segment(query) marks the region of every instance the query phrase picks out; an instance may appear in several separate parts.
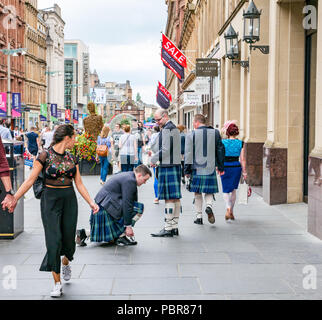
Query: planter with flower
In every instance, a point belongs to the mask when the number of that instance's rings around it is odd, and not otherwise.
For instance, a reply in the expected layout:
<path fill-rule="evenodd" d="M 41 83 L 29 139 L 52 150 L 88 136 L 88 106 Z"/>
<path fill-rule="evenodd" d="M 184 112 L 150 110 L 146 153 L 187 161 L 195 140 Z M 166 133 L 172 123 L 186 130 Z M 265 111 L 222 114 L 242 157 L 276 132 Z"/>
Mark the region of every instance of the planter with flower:
<path fill-rule="evenodd" d="M 81 175 L 100 175 L 100 165 L 96 158 L 96 149 L 97 145 L 95 140 L 91 134 L 85 132 L 85 133 L 81 135 L 76 138 L 76 142 L 72 152 L 79 160 L 79 166 Z"/>

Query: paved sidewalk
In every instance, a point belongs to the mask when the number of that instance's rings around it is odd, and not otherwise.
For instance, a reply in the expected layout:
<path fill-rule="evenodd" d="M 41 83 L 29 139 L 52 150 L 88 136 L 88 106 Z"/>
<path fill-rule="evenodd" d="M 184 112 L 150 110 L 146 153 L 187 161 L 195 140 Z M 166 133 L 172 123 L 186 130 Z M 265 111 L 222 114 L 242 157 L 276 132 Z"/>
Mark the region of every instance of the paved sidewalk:
<path fill-rule="evenodd" d="M 205 224 L 201 226 L 193 224 L 194 215 L 192 202 L 193 196 L 183 188 L 183 212 L 180 222 L 180 236 L 173 238 L 152 238 L 149 233 L 161 230 L 163 226 L 163 214 L 164 204 L 153 205 L 153 185 L 152 181 L 139 189 L 139 199 L 144 202 L 146 207 L 144 215 L 135 228 L 138 246 L 125 248 L 109 245 L 93 244 L 89 243 L 87 247 L 78 247 L 72 265 L 72 280 L 64 285 L 64 299 L 160 299 L 164 300 L 191 299 L 322 299 L 322 242 L 306 232 L 306 224 L 307 208 L 305 204 L 269 206 L 255 193 L 252 197 L 248 206 L 237 206 L 235 211 L 236 221 L 228 223 L 224 221 L 224 204 L 222 195 L 218 194 L 215 206 L 216 224 L 211 226 L 204 215 Z M 13 241 L 0 241 L 0 299 L 51 299 L 49 295 L 53 282 L 50 274 L 38 271 L 45 252 L 44 234 L 40 217 L 40 202 L 29 196 L 25 202 L 25 232 Z M 303 288 L 303 268 L 307 265 L 314 265 L 317 270 L 317 290 L 307 290 Z M 17 290 L 5 290 L 1 284 L 7 275 L 2 272 L 5 265 L 12 265 L 17 268 Z M 79 216 L 78 227 L 88 227 L 89 209 L 83 199 L 79 199 Z M 100 187 L 98 177 L 84 177 L 84 182 L 93 198 Z"/>

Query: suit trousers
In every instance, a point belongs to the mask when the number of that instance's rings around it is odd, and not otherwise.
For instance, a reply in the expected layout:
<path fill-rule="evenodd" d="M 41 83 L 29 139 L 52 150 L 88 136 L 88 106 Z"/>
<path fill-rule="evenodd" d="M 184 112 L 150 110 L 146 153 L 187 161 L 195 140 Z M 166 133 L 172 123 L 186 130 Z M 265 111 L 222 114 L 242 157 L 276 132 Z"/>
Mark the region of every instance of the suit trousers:
<path fill-rule="evenodd" d="M 41 198 L 41 216 L 45 232 L 45 236 L 47 252 L 40 267 L 40 271 L 54 272 L 59 274 L 61 267 L 61 256 L 66 256 L 69 261 L 72 261 L 76 248 L 75 238 L 78 214 L 78 205 L 76 195 L 73 187 L 60 189 L 58 188 L 48 188 L 46 187 L 43 192 Z"/>

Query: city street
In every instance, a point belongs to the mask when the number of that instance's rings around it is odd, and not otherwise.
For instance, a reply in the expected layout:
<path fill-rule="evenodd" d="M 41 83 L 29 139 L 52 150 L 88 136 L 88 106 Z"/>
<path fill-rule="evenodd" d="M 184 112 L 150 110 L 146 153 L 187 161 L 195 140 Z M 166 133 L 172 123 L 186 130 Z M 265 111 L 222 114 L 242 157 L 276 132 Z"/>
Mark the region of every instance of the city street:
<path fill-rule="evenodd" d="M 247 206 L 238 205 L 235 211 L 236 221 L 227 223 L 224 219 L 225 210 L 222 194 L 218 194 L 215 205 L 216 225 L 210 225 L 204 214 L 204 226 L 194 225 L 193 196 L 183 188 L 183 214 L 180 220 L 180 236 L 173 238 L 152 238 L 149 233 L 161 230 L 163 226 L 163 214 L 164 204 L 153 205 L 153 186 L 152 179 L 139 190 L 139 200 L 145 203 L 145 212 L 142 220 L 138 222 L 135 228 L 135 234 L 138 245 L 134 247 L 118 247 L 114 245 L 92 244 L 88 242 L 88 247 L 78 247 L 72 265 L 72 280 L 68 283 L 63 283 L 64 293 L 62 299 L 95 299 L 134 300 L 157 299 L 165 300 L 188 299 L 230 300 L 235 299 L 322 299 L 322 242 L 306 232 L 307 204 L 268 206 L 257 193 L 253 193 Z M 25 202 L 25 232 L 14 240 L 0 242 L 0 299 L 51 299 L 49 294 L 53 284 L 51 274 L 38 271 L 45 252 L 44 234 L 40 216 L 40 202 L 32 197 L 29 193 Z M 317 274 L 317 288 L 309 291 L 303 287 L 303 268 L 308 265 L 315 266 Z M 2 271 L 6 265 L 13 265 L 17 271 L 17 289 L 7 291 L 2 285 L 6 275 Z M 79 197 L 79 213 L 78 228 L 89 228 L 89 206 Z M 92 197 L 96 194 L 100 187 L 98 176 L 82 177 Z"/>

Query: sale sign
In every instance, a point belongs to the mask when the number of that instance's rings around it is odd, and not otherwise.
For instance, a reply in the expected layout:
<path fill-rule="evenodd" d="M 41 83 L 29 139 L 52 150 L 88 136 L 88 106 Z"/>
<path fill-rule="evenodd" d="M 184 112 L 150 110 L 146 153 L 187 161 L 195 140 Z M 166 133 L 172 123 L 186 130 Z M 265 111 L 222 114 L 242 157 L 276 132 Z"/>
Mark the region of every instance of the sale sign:
<path fill-rule="evenodd" d="M 161 59 L 164 65 L 168 68 L 176 75 L 181 83 L 184 79 L 184 70 L 187 66 L 187 60 L 185 56 L 163 33 L 162 36 L 162 40 Z"/>
<path fill-rule="evenodd" d="M 165 109 L 169 108 L 170 104 L 170 101 L 172 101 L 172 97 L 169 91 L 159 82 L 159 84 L 157 90 L 157 94 L 156 98 L 157 102 L 160 106 L 161 107 Z"/>

